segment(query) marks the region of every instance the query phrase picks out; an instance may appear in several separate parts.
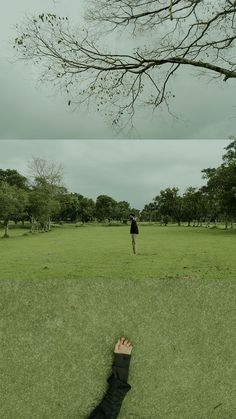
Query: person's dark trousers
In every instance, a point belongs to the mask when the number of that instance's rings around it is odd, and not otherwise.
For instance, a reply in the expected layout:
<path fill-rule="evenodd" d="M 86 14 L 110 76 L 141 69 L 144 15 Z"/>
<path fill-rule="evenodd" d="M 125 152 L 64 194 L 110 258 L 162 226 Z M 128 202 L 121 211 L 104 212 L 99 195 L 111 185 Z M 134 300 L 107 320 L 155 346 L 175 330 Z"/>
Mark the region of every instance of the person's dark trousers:
<path fill-rule="evenodd" d="M 102 401 L 93 411 L 90 415 L 88 419 L 116 419 L 119 414 L 123 400 L 126 395 L 131 388 L 131 387 L 127 382 L 129 365 L 130 359 L 130 355 L 115 354 L 114 358 L 114 362 L 112 370 L 112 374 L 108 380 L 108 388 L 106 393 Z"/>

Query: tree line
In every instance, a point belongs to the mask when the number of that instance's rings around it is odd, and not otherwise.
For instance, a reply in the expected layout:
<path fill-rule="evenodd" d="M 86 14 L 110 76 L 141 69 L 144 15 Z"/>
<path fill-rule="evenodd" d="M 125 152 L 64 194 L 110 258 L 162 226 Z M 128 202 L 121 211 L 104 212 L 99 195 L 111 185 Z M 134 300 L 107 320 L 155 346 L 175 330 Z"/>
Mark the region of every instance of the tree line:
<path fill-rule="evenodd" d="M 156 222 L 166 225 L 171 221 L 179 224 L 187 221 L 187 225 L 200 226 L 204 223 L 208 227 L 212 221 L 215 225 L 218 221 L 224 221 L 226 229 L 230 224 L 232 228 L 236 217 L 236 139 L 232 138 L 231 142 L 225 147 L 226 151 L 222 158 L 223 162 L 219 167 L 203 169 L 202 174 L 207 184 L 199 188 L 189 186 L 181 196 L 179 187 L 169 187 L 160 191 L 159 195 L 155 196 L 151 202 L 146 204 L 142 210 L 132 208 L 128 201 L 118 201 L 107 195 L 99 195 L 95 201 L 76 192 L 70 192 L 63 184 L 63 167 L 59 164 L 49 162 L 43 159 L 34 157 L 29 165 L 30 176 L 27 178 L 14 169 L 0 169 L 0 219 L 4 229 L 4 237 L 10 236 L 8 231 L 10 221 L 26 223 L 30 223 L 30 233 L 37 231 L 50 231 L 52 221 L 59 223 L 68 222 L 75 223 L 79 221 L 85 223 L 93 221 L 102 222 L 118 221 L 122 223 L 127 223 L 129 212 L 135 213 L 141 221 Z"/>
<path fill-rule="evenodd" d="M 122 222 L 127 222 L 129 212 L 138 212 L 136 208 L 131 208 L 130 204 L 126 201 L 118 201 L 107 195 L 99 195 L 95 201 L 76 192 L 69 192 L 62 182 L 63 178 L 63 168 L 61 165 L 49 162 L 43 159 L 34 157 L 29 166 L 30 170 L 30 174 L 29 178 L 24 176 L 14 169 L 0 169 L 0 219 L 4 228 L 4 237 L 9 237 L 9 225 L 10 221 L 26 223 L 24 222 L 30 222 L 30 229 L 31 233 L 38 231 L 51 231 L 51 222 L 70 222 L 75 223 L 79 221 L 85 223 L 92 221 L 96 221 L 101 222 L 114 220 Z"/>
<path fill-rule="evenodd" d="M 207 184 L 199 188 L 189 186 L 181 196 L 178 187 L 168 188 L 161 190 L 159 194 L 148 205 L 147 203 L 141 213 L 142 220 L 149 221 L 159 221 L 166 226 L 170 222 L 175 222 L 179 225 L 183 222 L 187 222 L 189 226 L 201 226 L 204 222 L 207 227 L 211 223 L 224 222 L 227 229 L 229 225 L 233 228 L 233 224 L 236 218 L 236 139 L 233 137 L 231 142 L 225 149 L 226 151 L 222 158 L 223 162 L 219 167 L 215 168 L 202 169 L 202 175 Z"/>

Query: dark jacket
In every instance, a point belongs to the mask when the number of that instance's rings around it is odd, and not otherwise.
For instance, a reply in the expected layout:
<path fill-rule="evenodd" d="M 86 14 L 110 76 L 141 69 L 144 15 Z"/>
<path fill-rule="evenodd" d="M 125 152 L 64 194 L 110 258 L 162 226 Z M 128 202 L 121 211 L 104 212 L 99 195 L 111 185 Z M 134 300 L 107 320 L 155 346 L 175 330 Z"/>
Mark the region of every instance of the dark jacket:
<path fill-rule="evenodd" d="M 130 234 L 139 234 L 139 232 L 136 220 L 134 219 L 132 219 L 131 224 L 130 230 Z"/>

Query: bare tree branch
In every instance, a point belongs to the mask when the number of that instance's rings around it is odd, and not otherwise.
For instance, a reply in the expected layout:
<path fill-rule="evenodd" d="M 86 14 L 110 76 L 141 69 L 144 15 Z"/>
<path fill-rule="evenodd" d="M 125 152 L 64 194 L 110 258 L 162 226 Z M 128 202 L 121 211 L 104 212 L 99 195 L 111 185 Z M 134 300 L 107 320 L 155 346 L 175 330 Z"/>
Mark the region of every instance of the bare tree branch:
<path fill-rule="evenodd" d="M 79 30 L 71 27 L 67 17 L 60 17 L 53 14 L 42 14 L 36 17 L 27 18 L 24 24 L 18 28 L 18 35 L 13 46 L 17 49 L 19 59 L 30 60 L 41 67 L 41 80 L 53 82 L 55 86 L 65 90 L 68 97 L 68 105 L 85 103 L 92 100 L 96 105 L 98 111 L 103 110 L 106 116 L 111 118 L 113 124 L 117 125 L 125 118 L 131 120 L 139 103 L 148 104 L 155 108 L 164 103 L 168 108 L 173 95 L 170 90 L 170 81 L 183 67 L 190 66 L 214 77 L 219 75 L 219 80 L 225 81 L 236 77 L 235 42 L 236 38 L 235 25 L 236 0 L 215 0 L 214 4 L 209 0 L 92 0 L 86 16 L 91 26 L 96 24 L 99 30 L 92 36 L 92 28 Z M 100 46 L 103 42 L 102 33 L 120 29 L 138 36 L 139 46 L 128 51 L 114 51 L 104 45 Z M 150 41 L 146 44 L 149 36 Z"/>
<path fill-rule="evenodd" d="M 47 183 L 52 186 L 60 186 L 62 181 L 64 172 L 63 167 L 61 163 L 50 162 L 44 159 L 38 157 L 32 156 L 32 160 L 28 163 L 28 167 L 30 176 L 34 182 L 42 181 Z"/>

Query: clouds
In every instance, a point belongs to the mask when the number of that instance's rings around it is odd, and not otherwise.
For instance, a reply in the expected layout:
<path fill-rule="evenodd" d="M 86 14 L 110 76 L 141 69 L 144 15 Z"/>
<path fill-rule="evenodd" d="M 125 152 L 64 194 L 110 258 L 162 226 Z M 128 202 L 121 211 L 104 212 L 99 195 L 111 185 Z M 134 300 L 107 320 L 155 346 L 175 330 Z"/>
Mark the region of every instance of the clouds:
<path fill-rule="evenodd" d="M 177 115 L 178 119 L 174 119 L 166 110 L 159 110 L 153 113 L 151 109 L 145 106 L 138 109 L 135 121 L 135 130 L 131 132 L 123 131 L 119 133 L 115 132 L 101 113 L 80 108 L 72 112 L 65 97 L 48 85 L 36 86 L 38 70 L 30 65 L 26 65 L 21 62 L 12 62 L 13 49 L 10 42 L 16 35 L 14 25 L 21 22 L 25 14 L 38 14 L 43 11 L 48 12 L 55 12 L 62 15 L 68 15 L 72 20 L 74 24 L 82 25 L 84 12 L 86 5 L 82 0 L 72 0 L 68 2 L 61 0 L 55 2 L 51 0 L 43 0 L 37 4 L 29 0 L 21 0 L 21 2 L 15 1 L 5 4 L 0 19 L 1 54 L 0 59 L 0 87 L 1 91 L 0 102 L 0 138 L 45 139 L 86 139 L 135 138 L 139 139 L 152 138 L 205 139 L 226 138 L 234 133 L 235 120 L 234 116 L 235 110 L 236 84 L 234 80 L 230 80 L 226 83 L 222 81 L 208 83 L 206 78 L 196 77 L 196 72 L 189 67 L 184 68 L 179 75 L 172 82 L 172 89 L 175 96 L 171 103 L 171 110 Z M 117 47 L 125 48 L 125 41 L 120 39 L 119 43 L 115 42 Z M 132 41 L 130 41 L 127 45 L 132 45 Z"/>
<path fill-rule="evenodd" d="M 70 191 L 77 192 L 94 199 L 100 194 L 107 194 L 118 200 L 128 200 L 135 208 L 141 208 L 163 189 L 167 187 L 178 186 L 183 192 L 187 186 L 201 186 L 204 182 L 201 177 L 201 169 L 209 167 L 215 167 L 221 163 L 224 147 L 230 142 L 222 140 L 141 140 L 98 140 L 0 140 L 0 168 L 14 168 L 23 174 L 27 176 L 27 162 L 34 156 L 43 158 L 63 164 L 65 172 L 65 185 Z"/>

